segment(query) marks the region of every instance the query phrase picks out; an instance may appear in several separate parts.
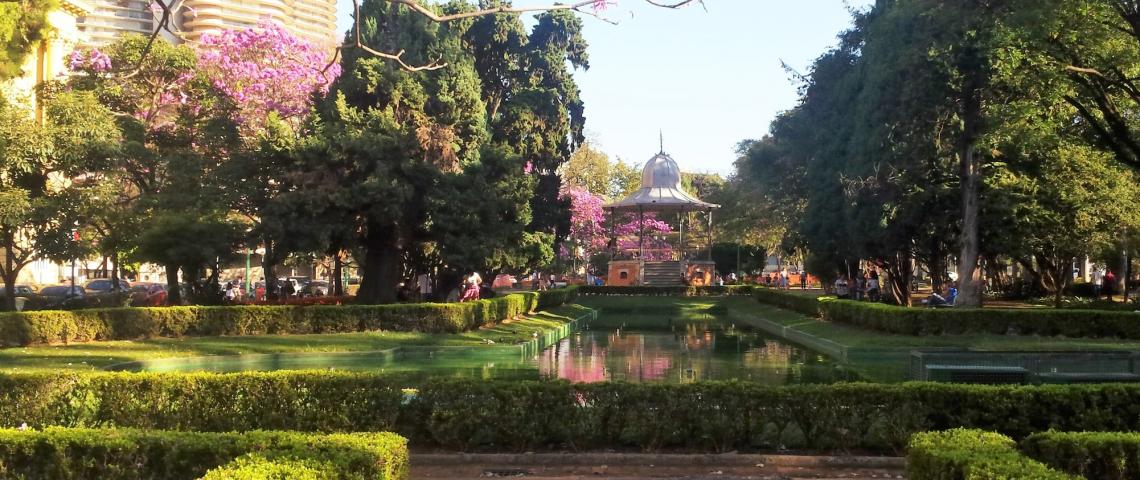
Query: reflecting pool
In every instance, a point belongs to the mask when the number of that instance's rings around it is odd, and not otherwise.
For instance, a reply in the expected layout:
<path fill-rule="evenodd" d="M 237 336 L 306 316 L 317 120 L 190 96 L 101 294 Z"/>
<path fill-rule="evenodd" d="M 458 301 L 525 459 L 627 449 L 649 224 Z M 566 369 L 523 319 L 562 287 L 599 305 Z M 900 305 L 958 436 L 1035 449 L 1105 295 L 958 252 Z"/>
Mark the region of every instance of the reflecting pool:
<path fill-rule="evenodd" d="M 266 354 L 177 358 L 128 363 L 110 367 L 115 370 L 180 372 L 193 371 L 231 372 L 315 369 L 376 372 L 424 377 L 458 377 L 492 379 L 561 379 L 573 382 L 625 381 L 682 383 L 711 380 L 739 380 L 775 385 L 856 380 L 854 374 L 837 366 L 826 356 L 723 322 L 714 314 L 689 322 L 643 316 L 629 316 L 629 322 L 613 322 L 613 316 L 596 325 L 584 324 L 564 337 L 551 339 L 542 350 L 527 346 L 435 347 L 404 347 L 372 352 Z"/>

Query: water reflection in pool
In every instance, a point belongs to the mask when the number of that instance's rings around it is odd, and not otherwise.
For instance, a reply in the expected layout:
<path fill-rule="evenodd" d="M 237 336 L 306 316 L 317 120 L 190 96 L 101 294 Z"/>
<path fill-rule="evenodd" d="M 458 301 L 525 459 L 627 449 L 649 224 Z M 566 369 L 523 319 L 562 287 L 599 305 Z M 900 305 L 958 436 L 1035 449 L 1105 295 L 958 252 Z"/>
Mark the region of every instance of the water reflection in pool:
<path fill-rule="evenodd" d="M 376 372 L 428 377 L 456 377 L 517 380 L 562 379 L 574 382 L 596 382 L 612 380 L 639 382 L 684 382 L 733 379 L 775 385 L 802 383 L 826 383 L 854 379 L 850 373 L 839 368 L 824 356 L 751 332 L 710 320 L 668 325 L 664 330 L 645 329 L 645 325 L 661 322 L 636 322 L 640 329 L 608 328 L 588 329 L 574 333 L 535 355 L 524 357 L 518 347 L 503 346 L 483 347 L 412 347 L 381 352 L 295 353 L 176 358 L 117 365 L 111 369 L 143 371 L 203 371 L 226 372 L 313 369 Z"/>
<path fill-rule="evenodd" d="M 547 378 L 557 378 L 577 382 L 593 382 L 616 380 L 636 382 L 659 381 L 684 383 L 693 381 L 734 379 L 772 384 L 832 382 L 851 378 L 825 357 L 776 340 L 730 328 L 724 330 L 711 323 L 693 323 L 678 328 L 674 331 L 627 331 L 623 330 L 587 331 L 574 334 L 540 353 L 537 359 L 540 374 Z"/>

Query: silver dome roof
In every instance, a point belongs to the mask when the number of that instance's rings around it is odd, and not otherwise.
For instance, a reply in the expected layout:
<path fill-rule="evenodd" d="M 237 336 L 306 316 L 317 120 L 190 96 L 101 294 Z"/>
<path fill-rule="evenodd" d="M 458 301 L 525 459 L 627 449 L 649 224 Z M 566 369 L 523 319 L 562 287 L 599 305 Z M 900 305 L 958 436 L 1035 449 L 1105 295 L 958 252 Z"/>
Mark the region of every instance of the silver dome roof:
<path fill-rule="evenodd" d="M 681 185 L 681 171 L 677 163 L 668 155 L 662 151 L 645 163 L 642 174 L 642 188 L 620 201 L 603 206 L 606 209 L 620 211 L 680 212 L 691 211 L 705 211 L 719 208 L 719 205 L 707 203 L 684 191 Z"/>
<path fill-rule="evenodd" d="M 675 161 L 668 155 L 664 153 L 659 153 L 649 160 L 644 166 L 642 176 L 642 188 L 681 188 L 681 172 L 679 167 Z"/>

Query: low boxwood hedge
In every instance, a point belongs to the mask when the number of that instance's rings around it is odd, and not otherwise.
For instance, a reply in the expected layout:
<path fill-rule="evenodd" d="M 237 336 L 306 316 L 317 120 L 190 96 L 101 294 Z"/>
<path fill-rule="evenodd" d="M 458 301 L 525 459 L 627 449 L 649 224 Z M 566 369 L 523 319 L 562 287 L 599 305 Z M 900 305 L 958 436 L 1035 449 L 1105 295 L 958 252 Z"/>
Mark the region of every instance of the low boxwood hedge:
<path fill-rule="evenodd" d="M 876 303 L 845 300 L 829 300 L 818 303 L 825 320 L 891 333 L 909 335 L 960 335 L 964 334 L 1027 335 L 1105 338 L 1140 339 L 1140 313 L 1091 310 L 1047 309 L 1023 309 L 909 308 Z"/>
<path fill-rule="evenodd" d="M 148 431 L 129 429 L 85 429 L 49 428 L 42 431 L 0 430 L 0 477 L 48 480 L 93 479 L 167 479 L 226 478 L 267 479 L 271 478 L 356 479 L 405 479 L 408 471 L 408 453 L 405 439 L 390 433 L 342 434 L 321 435 L 286 432 L 211 433 Z M 273 476 L 293 468 L 306 477 Z"/>
<path fill-rule="evenodd" d="M 907 465 L 908 478 L 912 480 L 993 480 L 997 479 L 1014 480 L 1072 480 L 1076 478 L 1052 469 L 1045 465 L 1020 453 L 1015 442 L 1005 435 L 970 429 L 955 429 L 947 431 L 916 434 L 908 444 Z"/>
<path fill-rule="evenodd" d="M 912 433 L 961 427 L 981 428 L 1019 438 L 1051 429 L 1069 431 L 1140 431 L 1140 385 L 990 386 L 925 383 L 806 385 L 775 387 L 746 382 L 711 382 L 686 385 L 613 383 L 573 384 L 562 382 L 489 382 L 454 379 L 421 380 L 342 372 L 275 372 L 230 374 L 141 374 L 113 373 L 9 374 L 0 376 L 0 426 L 115 426 L 165 430 L 205 431 L 287 430 L 324 432 L 395 431 L 421 446 L 520 451 L 542 448 L 601 449 L 645 449 L 680 448 L 704 451 L 789 447 L 831 450 L 901 451 Z"/>
<path fill-rule="evenodd" d="M 754 285 L 728 285 L 724 286 L 678 286 L 674 287 L 634 286 L 585 286 L 579 287 L 579 292 L 583 295 L 599 295 L 646 296 L 666 296 L 689 297 L 736 295 L 746 295 L 751 294 L 753 290 L 760 288 Z"/>
<path fill-rule="evenodd" d="M 1028 455 L 1055 468 L 1091 479 L 1119 480 L 1140 478 L 1140 433 L 1100 432 L 1083 432 L 1079 433 L 1059 432 L 1043 432 L 1031 435 L 1021 442 L 1021 449 Z"/>
<path fill-rule="evenodd" d="M 820 309 L 821 299 L 817 297 L 804 296 L 777 289 L 762 287 L 757 287 L 753 293 L 753 297 L 760 302 L 770 305 L 815 317 L 820 315 Z"/>
<path fill-rule="evenodd" d="M 573 301 L 577 294 L 577 287 L 533 293 L 519 293 L 475 302 L 378 305 L 308 306 L 204 306 L 100 309 L 66 311 L 0 312 L 0 346 L 13 346 L 157 337 L 330 333 L 382 330 L 439 333 L 457 333 Z"/>

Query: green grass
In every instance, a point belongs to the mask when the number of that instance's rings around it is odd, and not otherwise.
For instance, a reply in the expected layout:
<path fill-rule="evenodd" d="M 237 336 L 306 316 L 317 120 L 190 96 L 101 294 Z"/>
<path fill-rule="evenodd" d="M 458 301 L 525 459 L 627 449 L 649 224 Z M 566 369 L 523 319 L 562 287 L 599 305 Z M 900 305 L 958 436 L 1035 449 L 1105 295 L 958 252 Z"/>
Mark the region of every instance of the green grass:
<path fill-rule="evenodd" d="M 586 314 L 589 310 L 578 306 L 570 305 L 559 307 L 518 320 L 501 323 L 492 327 L 459 334 L 428 334 L 412 332 L 373 332 L 314 335 L 270 335 L 258 336 L 161 338 L 131 341 L 96 342 L 68 345 L 0 349 L 0 372 L 59 370 L 93 370 L 124 362 L 176 357 L 301 352 L 343 352 L 380 350 L 402 346 L 483 346 L 489 339 L 499 346 L 529 341 L 535 333 L 560 326 L 572 319 Z"/>
<path fill-rule="evenodd" d="M 756 318 L 776 323 L 810 335 L 829 340 L 847 347 L 850 367 L 868 379 L 880 381 L 905 381 L 910 350 L 926 348 L 968 348 L 978 350 L 1007 351 L 1102 350 L 1140 350 L 1140 341 L 1128 340 L 992 335 L 909 336 L 884 333 L 824 321 L 767 305 L 751 302 L 747 304 L 731 302 L 728 316 L 734 323 L 747 325 Z"/>

